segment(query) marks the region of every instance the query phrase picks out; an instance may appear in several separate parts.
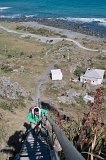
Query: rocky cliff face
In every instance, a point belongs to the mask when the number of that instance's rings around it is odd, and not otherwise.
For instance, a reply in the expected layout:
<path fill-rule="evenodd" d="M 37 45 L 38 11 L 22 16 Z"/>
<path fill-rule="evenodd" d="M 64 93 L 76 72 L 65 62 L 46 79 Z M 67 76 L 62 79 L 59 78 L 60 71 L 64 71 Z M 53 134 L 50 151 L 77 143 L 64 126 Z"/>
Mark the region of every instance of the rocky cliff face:
<path fill-rule="evenodd" d="M 20 97 L 18 96 L 23 96 L 24 98 L 28 98 L 30 96 L 30 92 L 21 87 L 18 82 L 11 82 L 10 77 L 8 77 L 2 76 L 4 77 L 0 77 L 0 96 L 4 98 L 13 99 L 17 99 Z"/>

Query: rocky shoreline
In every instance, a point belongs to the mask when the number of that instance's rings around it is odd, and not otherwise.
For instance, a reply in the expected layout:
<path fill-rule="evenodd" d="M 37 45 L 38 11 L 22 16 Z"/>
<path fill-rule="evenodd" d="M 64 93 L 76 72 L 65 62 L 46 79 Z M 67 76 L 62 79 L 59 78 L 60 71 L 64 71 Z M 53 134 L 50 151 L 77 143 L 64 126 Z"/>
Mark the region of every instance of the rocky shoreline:
<path fill-rule="evenodd" d="M 94 36 L 102 38 L 106 38 L 106 27 L 102 26 L 100 26 L 96 23 L 95 22 L 89 23 L 76 22 L 63 20 L 58 19 L 54 18 L 55 19 L 51 18 L 53 19 L 43 18 L 32 18 L 20 17 L 22 18 L 6 19 L 0 19 L 0 21 L 16 22 L 23 22 L 34 21 L 42 24 L 45 25 L 59 28 L 64 29 L 70 30 L 74 32 L 81 33 L 87 35 Z"/>
<path fill-rule="evenodd" d="M 37 19 L 36 21 L 42 24 L 50 26 L 59 28 L 63 29 L 72 30 L 72 31 L 88 35 L 93 36 L 99 37 L 102 38 L 106 38 L 106 27 L 100 26 L 98 26 L 95 22 L 94 24 L 86 23 L 78 22 L 74 22 L 70 21 L 70 22 L 65 20 L 53 19 Z"/>

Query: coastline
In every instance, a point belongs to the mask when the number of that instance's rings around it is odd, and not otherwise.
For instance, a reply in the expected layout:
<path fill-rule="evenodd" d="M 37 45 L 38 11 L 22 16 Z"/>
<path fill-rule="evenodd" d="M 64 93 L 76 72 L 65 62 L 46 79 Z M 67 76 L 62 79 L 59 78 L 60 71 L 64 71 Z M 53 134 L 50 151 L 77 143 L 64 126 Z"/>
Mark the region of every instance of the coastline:
<path fill-rule="evenodd" d="M 97 23 L 84 23 L 79 21 L 75 21 L 77 22 L 63 20 L 50 18 L 51 19 L 47 18 L 39 18 L 27 17 L 29 18 L 23 17 L 19 17 L 21 18 L 8 18 L 10 19 L 4 18 L 5 19 L 0 18 L 0 22 L 6 21 L 9 22 L 23 22 L 21 23 L 25 22 L 29 23 L 33 28 L 33 23 L 37 22 L 40 26 L 40 24 L 46 26 L 55 28 L 59 28 L 60 30 L 64 29 L 65 30 L 70 31 L 75 34 L 80 35 L 80 36 L 83 35 L 82 38 L 85 34 L 85 36 L 89 36 L 97 38 L 101 38 L 105 39 L 106 37 L 106 27 L 97 25 Z"/>
<path fill-rule="evenodd" d="M 98 24 L 93 22 L 91 23 L 84 23 L 80 21 L 71 21 L 56 19 L 37 19 L 39 20 L 35 20 L 38 22 L 45 25 L 59 28 L 64 29 L 70 30 L 74 32 L 81 33 L 81 34 L 93 36 L 101 38 L 106 38 L 106 27 L 101 26 L 97 25 Z"/>
<path fill-rule="evenodd" d="M 40 24 L 37 22 L 24 22 L 12 23 L 12 21 L 10 25 L 10 23 L 1 23 L 0 25 L 0 29 L 1 29 L 9 33 L 11 33 L 18 34 L 21 38 L 25 38 L 29 37 L 33 38 L 39 42 L 49 44 L 53 44 L 62 41 L 66 40 L 71 42 L 81 49 L 88 51 L 96 52 L 100 52 L 101 51 L 102 53 L 106 53 L 106 52 L 105 48 L 101 47 L 100 48 L 102 49 L 99 49 L 97 45 L 94 47 L 84 45 L 86 40 L 88 41 L 89 39 L 91 42 L 92 43 L 98 43 L 103 42 L 105 44 L 106 41 L 104 39 L 98 38 L 91 36 L 87 36 L 76 32 L 68 31 L 70 30 L 61 29 L 53 27 Z M 53 36 L 38 34 L 36 32 L 37 28 L 38 30 L 40 29 L 45 31 L 45 33 L 47 29 L 48 31 L 48 35 L 51 32 L 59 36 L 56 36 L 58 37 Z M 20 27 L 24 29 L 25 30 L 21 30 L 19 29 Z M 31 32 L 31 30 L 33 31 L 35 32 Z M 101 45 L 100 43 L 99 47 Z M 16 26 L 11 26 L 14 25 Z"/>
<path fill-rule="evenodd" d="M 20 26 L 21 25 L 25 27 L 29 27 L 32 28 L 36 30 L 42 28 L 43 28 L 56 33 L 57 34 L 61 34 L 59 35 L 63 36 L 63 38 L 65 37 L 73 39 L 79 39 L 77 38 L 85 39 L 83 38 L 90 40 L 88 39 L 93 40 L 105 40 L 105 38 L 95 37 L 97 36 L 87 35 L 82 33 L 76 32 L 78 31 L 73 31 L 65 28 L 63 29 L 62 30 L 61 26 L 57 26 L 57 27 L 50 25 L 42 23 L 38 21 L 39 22 L 33 21 L 29 21 L 27 22 L 20 22 Z"/>

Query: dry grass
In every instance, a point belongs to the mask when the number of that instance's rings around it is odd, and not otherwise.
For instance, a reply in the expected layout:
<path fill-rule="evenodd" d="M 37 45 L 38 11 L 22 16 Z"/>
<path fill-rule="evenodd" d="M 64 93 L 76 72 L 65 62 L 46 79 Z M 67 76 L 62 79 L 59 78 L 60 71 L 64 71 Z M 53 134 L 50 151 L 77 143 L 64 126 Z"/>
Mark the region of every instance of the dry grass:
<path fill-rule="evenodd" d="M 10 29 L 15 29 L 17 25 L 17 23 L 15 22 L 9 22 L 4 21 L 0 22 L 3 26 L 8 27 Z"/>
<path fill-rule="evenodd" d="M 1 56 L 0 66 L 1 68 L 1 65 L 8 65 L 14 69 L 16 69 L 19 71 L 17 72 L 12 72 L 4 73 L 1 69 L 0 72 L 1 76 L 3 75 L 11 77 L 11 78 L 13 81 L 17 81 L 24 87 L 30 90 L 31 90 L 32 94 L 33 94 L 35 90 L 35 86 L 37 79 L 44 70 L 44 69 L 46 66 L 45 60 L 41 58 L 45 55 L 42 54 L 46 51 L 48 47 L 35 41 L 31 40 L 20 39 L 19 37 L 10 36 L 10 34 L 3 32 L 1 32 L 0 43 L 0 58 Z M 20 72 L 20 67 L 23 66 L 24 68 L 24 72 Z M 8 56 L 11 55 L 11 56 L 9 59 Z M 32 58 L 30 58 L 30 55 L 32 55 Z M 6 53 L 5 50 L 5 46 L 6 48 Z M 32 90 L 33 88 L 33 92 Z"/>
<path fill-rule="evenodd" d="M 5 49 L 5 45 L 9 51 L 9 48 L 12 52 L 12 50 L 16 50 L 18 52 L 22 51 L 20 52 L 30 53 L 28 54 L 35 53 L 36 55 L 36 51 L 38 53 L 46 50 L 46 49 L 45 45 L 41 44 L 40 43 L 33 40 L 27 39 L 23 39 L 19 37 L 18 39 L 17 34 L 15 38 L 15 36 L 10 36 L 13 34 L 5 33 L 0 31 L 1 34 L 0 35 L 1 39 L 0 37 L 0 48 Z"/>
<path fill-rule="evenodd" d="M 106 40 L 104 39 L 90 40 L 89 40 L 85 38 L 83 39 L 82 40 L 81 38 L 80 43 L 86 47 L 94 49 L 97 49 L 101 51 L 102 50 L 106 50 Z"/>
<path fill-rule="evenodd" d="M 50 30 L 43 27 L 39 28 L 30 27 L 26 27 L 20 22 L 2 22 L 2 25 L 9 28 L 9 29 L 16 30 L 19 32 L 24 33 L 30 33 L 44 36 L 49 37 L 59 37 L 64 36 L 58 33 L 56 33 Z"/>

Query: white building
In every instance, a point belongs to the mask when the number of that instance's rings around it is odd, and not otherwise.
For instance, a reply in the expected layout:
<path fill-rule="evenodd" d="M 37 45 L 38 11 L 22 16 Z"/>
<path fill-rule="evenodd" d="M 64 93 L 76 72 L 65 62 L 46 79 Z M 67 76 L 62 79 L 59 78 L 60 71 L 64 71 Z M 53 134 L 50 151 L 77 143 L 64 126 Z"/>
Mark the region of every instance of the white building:
<path fill-rule="evenodd" d="M 54 80 L 62 80 L 63 75 L 62 74 L 61 69 L 55 69 L 51 70 L 51 79 Z"/>
<path fill-rule="evenodd" d="M 102 83 L 103 82 L 103 78 L 104 76 L 105 70 L 97 69 L 90 69 L 88 68 L 85 73 L 85 74 L 80 77 L 80 82 L 87 83 L 95 85 L 98 85 Z"/>

